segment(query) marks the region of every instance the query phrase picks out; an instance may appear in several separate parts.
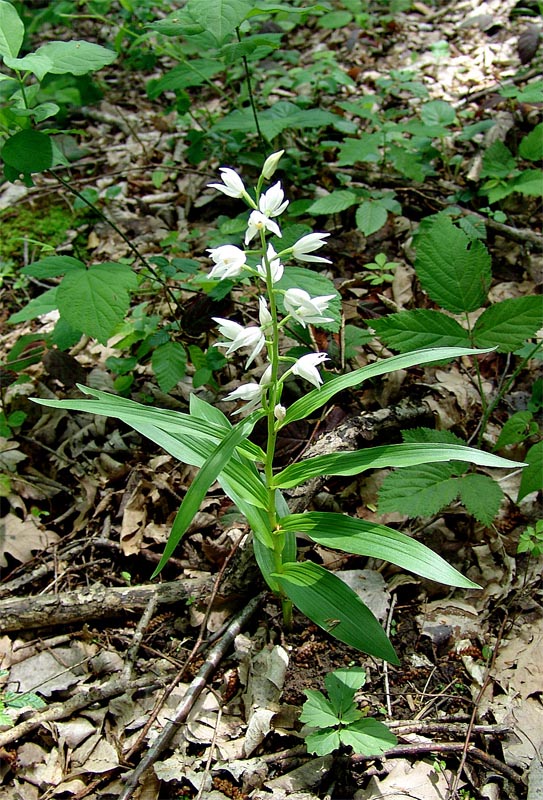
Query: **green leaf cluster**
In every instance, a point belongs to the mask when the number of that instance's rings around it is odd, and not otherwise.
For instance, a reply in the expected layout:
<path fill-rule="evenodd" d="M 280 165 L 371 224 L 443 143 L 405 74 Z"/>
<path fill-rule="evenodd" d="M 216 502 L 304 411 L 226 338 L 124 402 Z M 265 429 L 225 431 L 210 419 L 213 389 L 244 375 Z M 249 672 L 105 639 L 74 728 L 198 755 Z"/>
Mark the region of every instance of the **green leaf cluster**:
<path fill-rule="evenodd" d="M 372 718 L 366 717 L 358 708 L 354 700 L 355 694 L 366 682 L 366 671 L 359 667 L 348 667 L 326 674 L 325 681 L 328 697 L 318 690 L 304 690 L 307 697 L 299 719 L 314 730 L 305 734 L 306 745 L 309 752 L 320 756 L 332 753 L 343 745 L 352 748 L 353 752 L 366 755 L 380 755 L 397 744 L 397 739 L 384 724 Z"/>

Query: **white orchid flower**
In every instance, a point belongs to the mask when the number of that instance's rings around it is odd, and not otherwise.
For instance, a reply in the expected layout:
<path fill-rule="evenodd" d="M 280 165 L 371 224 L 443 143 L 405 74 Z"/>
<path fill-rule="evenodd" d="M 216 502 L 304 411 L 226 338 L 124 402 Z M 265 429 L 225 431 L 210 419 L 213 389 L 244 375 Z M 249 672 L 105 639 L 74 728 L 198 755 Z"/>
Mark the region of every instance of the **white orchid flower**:
<path fill-rule="evenodd" d="M 318 389 L 323 381 L 316 367 L 329 359 L 326 353 L 322 352 L 306 354 L 296 361 L 289 371 L 313 384 Z"/>
<path fill-rule="evenodd" d="M 280 159 L 284 153 L 284 150 L 281 150 L 270 155 L 265 161 L 262 170 L 262 177 L 267 180 L 268 180 L 272 177 L 276 170 Z"/>
<path fill-rule="evenodd" d="M 214 183 L 208 184 L 208 188 L 214 188 L 226 195 L 230 197 L 237 198 L 244 197 L 247 193 L 243 182 L 239 175 L 232 169 L 224 167 L 220 168 L 221 178 L 224 183 Z"/>
<path fill-rule="evenodd" d="M 302 261 L 309 262 L 332 263 L 329 259 L 323 257 L 310 255 L 309 254 L 318 249 L 325 244 L 324 239 L 330 235 L 329 233 L 312 233 L 302 237 L 291 247 L 292 256 L 296 259 Z"/>
<path fill-rule="evenodd" d="M 269 263 L 271 275 L 272 283 L 273 284 L 277 283 L 281 278 L 284 271 L 284 267 L 277 255 L 277 254 L 270 242 L 267 249 L 267 259 Z M 260 276 L 265 280 L 267 279 L 267 271 L 266 264 L 263 260 L 256 268 Z"/>
<path fill-rule="evenodd" d="M 246 260 L 246 253 L 239 248 L 233 245 L 223 245 L 218 247 L 206 250 L 215 264 L 209 274 L 209 278 L 214 278 L 221 279 L 238 277 L 243 270 Z"/>
<path fill-rule="evenodd" d="M 286 291 L 284 297 L 284 303 L 286 311 L 300 324 L 305 328 L 308 323 L 317 324 L 333 321 L 333 318 L 324 316 L 323 312 L 327 309 L 330 300 L 334 299 L 336 295 L 318 296 L 312 298 L 305 290 L 293 288 Z"/>
<path fill-rule="evenodd" d="M 265 337 L 260 327 L 254 326 L 245 327 L 233 321 L 221 318 L 213 318 L 219 325 L 219 330 L 220 334 L 230 341 L 216 342 L 213 346 L 220 347 L 227 347 L 226 356 L 240 349 L 247 348 L 251 350 L 246 366 L 248 367 L 264 347 L 265 343 Z"/>
<path fill-rule="evenodd" d="M 284 199 L 284 192 L 279 181 L 271 187 L 260 197 L 258 205 L 260 211 L 267 217 L 275 217 L 280 215 L 285 210 L 289 203 L 289 201 Z"/>
<path fill-rule="evenodd" d="M 272 220 L 268 218 L 265 214 L 257 210 L 253 210 L 249 216 L 248 225 L 245 237 L 245 243 L 247 246 L 257 233 L 264 229 L 270 231 L 281 238 L 282 236 L 279 226 Z"/>
<path fill-rule="evenodd" d="M 261 402 L 263 390 L 263 387 L 255 383 L 247 383 L 249 384 L 242 385 L 227 395 L 224 399 L 228 401 L 243 400 L 248 404 L 232 413 L 237 414 L 250 411 L 257 407 Z"/>

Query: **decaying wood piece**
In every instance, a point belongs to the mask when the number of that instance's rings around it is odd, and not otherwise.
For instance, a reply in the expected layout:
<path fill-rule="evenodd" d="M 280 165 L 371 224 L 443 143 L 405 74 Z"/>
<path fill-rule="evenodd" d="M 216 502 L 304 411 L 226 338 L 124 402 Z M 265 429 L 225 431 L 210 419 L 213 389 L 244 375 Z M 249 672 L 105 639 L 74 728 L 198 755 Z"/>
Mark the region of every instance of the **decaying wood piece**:
<path fill-rule="evenodd" d="M 432 426 L 434 422 L 433 413 L 425 403 L 415 404 L 408 402 L 395 406 L 361 414 L 347 419 L 330 432 L 323 435 L 309 448 L 304 452 L 302 460 L 311 457 L 339 452 L 353 451 L 378 444 L 385 444 L 398 439 L 399 432 L 406 428 L 420 426 Z M 284 492 L 292 513 L 301 513 L 307 508 L 312 499 L 323 487 L 327 481 L 327 477 L 316 477 L 299 486 Z"/>
<path fill-rule="evenodd" d="M 0 633 L 84 622 L 95 619 L 121 617 L 131 613 L 141 614 L 145 609 L 151 596 L 156 593 L 158 605 L 170 605 L 187 600 L 188 598 L 207 594 L 211 587 L 210 579 L 206 577 L 130 587 L 108 587 L 98 584 L 73 591 L 56 594 L 48 594 L 34 597 L 14 598 L 0 600 Z"/>

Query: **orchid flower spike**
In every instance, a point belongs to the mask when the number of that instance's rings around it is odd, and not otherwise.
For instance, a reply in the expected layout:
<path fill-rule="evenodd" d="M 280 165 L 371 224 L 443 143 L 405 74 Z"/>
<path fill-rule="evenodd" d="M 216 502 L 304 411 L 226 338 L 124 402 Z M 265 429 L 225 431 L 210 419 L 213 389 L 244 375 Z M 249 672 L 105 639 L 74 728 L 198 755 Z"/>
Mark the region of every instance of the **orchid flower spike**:
<path fill-rule="evenodd" d="M 220 168 L 221 178 L 224 183 L 214 183 L 208 184 L 208 188 L 214 188 L 226 195 L 235 198 L 240 198 L 246 196 L 246 190 L 243 182 L 239 175 L 232 169 L 224 167 Z"/>
<path fill-rule="evenodd" d="M 329 302 L 337 296 L 333 295 L 311 297 L 305 290 L 293 288 L 286 290 L 284 297 L 284 303 L 286 311 L 291 315 L 293 319 L 305 328 L 308 323 L 315 324 L 319 324 L 333 321 L 333 318 L 324 316 L 323 312 L 327 309 Z"/>
<path fill-rule="evenodd" d="M 317 369 L 320 364 L 329 359 L 327 354 L 322 351 L 317 353 L 310 353 L 299 358 L 289 371 L 289 372 L 302 378 L 313 384 L 317 389 L 322 384 L 323 380 Z"/>
<path fill-rule="evenodd" d="M 227 356 L 240 349 L 247 348 L 251 350 L 246 366 L 250 365 L 263 348 L 265 344 L 265 337 L 260 327 L 256 326 L 251 326 L 245 327 L 233 321 L 221 318 L 213 318 L 219 325 L 219 332 L 228 340 L 223 342 L 216 342 L 213 346 L 220 347 L 227 347 L 226 354 Z"/>

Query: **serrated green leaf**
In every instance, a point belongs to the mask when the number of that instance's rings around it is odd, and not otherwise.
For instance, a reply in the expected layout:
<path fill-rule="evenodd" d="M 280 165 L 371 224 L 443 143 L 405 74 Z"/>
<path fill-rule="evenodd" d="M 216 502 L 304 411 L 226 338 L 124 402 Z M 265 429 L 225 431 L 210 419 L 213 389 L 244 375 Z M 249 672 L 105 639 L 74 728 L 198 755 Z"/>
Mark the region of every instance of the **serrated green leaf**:
<path fill-rule="evenodd" d="M 111 262 L 107 262 L 84 269 L 75 269 L 67 273 L 58 288 L 56 297 L 60 314 L 69 324 L 105 344 L 117 325 L 122 321 L 129 308 L 130 302 L 130 291 L 137 288 L 137 278 L 130 266 Z"/>
<path fill-rule="evenodd" d="M 367 676 L 366 670 L 363 667 L 351 666 L 337 669 L 327 674 L 325 678 L 325 684 L 331 700 L 340 683 L 340 687 L 346 687 L 353 697 L 355 692 L 365 685 Z"/>
<path fill-rule="evenodd" d="M 184 89 L 205 84 L 206 82 L 224 70 L 223 64 L 216 59 L 194 58 L 187 62 L 183 62 L 164 74 L 161 78 L 149 82 L 147 86 L 147 93 L 150 99 L 157 99 L 163 92 L 170 91 L 180 91 Z"/>
<path fill-rule="evenodd" d="M 56 296 L 58 287 L 53 287 L 37 297 L 34 298 L 21 309 L 10 316 L 8 320 L 9 324 L 14 324 L 33 319 L 48 313 L 58 307 Z"/>
<path fill-rule="evenodd" d="M 341 743 L 339 732 L 332 728 L 326 728 L 309 733 L 305 738 L 306 747 L 309 753 L 319 756 L 323 756 L 333 752 L 339 748 Z"/>
<path fill-rule="evenodd" d="M 296 129 L 319 128 L 336 125 L 341 122 L 342 118 L 326 110 L 317 108 L 307 109 L 301 109 L 293 103 L 286 101 L 279 101 L 269 108 L 259 113 L 259 123 L 261 132 L 269 143 L 286 129 Z M 212 126 L 212 131 L 229 131 L 236 130 L 255 132 L 256 128 L 253 114 L 250 108 L 233 111 Z"/>
<path fill-rule="evenodd" d="M 522 194 L 529 196 L 539 197 L 543 196 L 543 170 L 531 169 L 533 170 L 524 170 L 517 176 L 513 180 L 510 184 L 513 190 Z"/>
<path fill-rule="evenodd" d="M 4 0 L 0 0 L 0 56 L 17 57 L 23 41 L 25 32 L 24 24 L 19 17 L 13 4 Z"/>
<path fill-rule="evenodd" d="M 485 177 L 494 178 L 507 178 L 516 168 L 516 161 L 510 150 L 506 146 L 503 142 L 497 140 L 486 150 L 483 156 L 482 169 L 480 175 L 481 178 Z"/>
<path fill-rule="evenodd" d="M 428 443 L 432 444 L 439 443 L 465 445 L 466 442 L 449 430 L 437 430 L 425 427 L 410 428 L 402 431 L 402 438 L 404 442 L 411 442 Z M 459 465 L 460 464 L 456 463 L 456 471 L 458 474 Z"/>
<path fill-rule="evenodd" d="M 418 443 L 407 443 L 379 446 L 351 452 L 335 453 L 312 457 L 286 467 L 274 477 L 274 487 L 283 489 L 290 488 L 316 476 L 334 475 L 351 476 L 367 470 L 385 467 L 406 467 L 445 462 L 450 460 L 467 462 L 483 466 L 506 468 L 517 468 L 519 463 L 476 449 L 459 445 L 453 445 Z"/>
<path fill-rule="evenodd" d="M 153 351 L 151 363 L 160 388 L 164 392 L 168 393 L 184 377 L 186 369 L 187 357 L 185 349 L 182 345 L 176 342 L 168 342 L 158 347 Z"/>
<path fill-rule="evenodd" d="M 527 339 L 533 338 L 542 325 L 543 300 L 539 295 L 507 299 L 489 306 L 478 318 L 473 330 L 473 338 L 476 344 L 481 347 L 488 347 L 490 342 L 501 352 L 512 352 L 521 347 Z"/>
<path fill-rule="evenodd" d="M 515 413 L 504 423 L 498 439 L 493 449 L 495 452 L 510 445 L 522 442 L 528 437 L 538 433 L 538 424 L 534 420 L 532 411 L 520 411 Z"/>
<path fill-rule="evenodd" d="M 258 419 L 262 416 L 260 412 L 255 412 L 230 430 L 224 437 L 220 443 L 206 460 L 190 486 L 175 517 L 162 557 L 151 578 L 156 577 L 167 563 L 195 516 L 209 488 L 230 461 L 236 449 L 251 433 Z"/>
<path fill-rule="evenodd" d="M 469 347 L 471 343 L 468 334 L 457 321 L 439 311 L 428 309 L 417 309 L 410 311 L 404 311 L 387 315 L 371 321 L 371 325 L 378 335 L 388 346 L 401 352 L 408 352 L 421 348 L 452 346 L 464 346 Z"/>
<path fill-rule="evenodd" d="M 338 213 L 350 207 L 358 202 L 358 198 L 356 194 L 348 190 L 338 190 L 318 199 L 310 206 L 308 210 L 310 214 L 331 214 Z"/>
<path fill-rule="evenodd" d="M 431 516 L 454 501 L 459 493 L 459 478 L 450 476 L 455 472 L 453 465 L 441 464 L 429 464 L 394 472 L 386 476 L 379 491 L 378 513 L 382 514 L 393 512 L 399 512 L 409 517 L 426 516 Z"/>
<path fill-rule="evenodd" d="M 530 493 L 543 489 L 543 440 L 530 447 L 526 455 L 527 466 L 523 470 L 517 499 L 517 503 Z"/>
<path fill-rule="evenodd" d="M 372 613 L 351 589 L 335 575 L 318 565 L 311 562 L 285 564 L 282 572 L 274 575 L 286 595 L 300 611 L 320 627 L 329 632 L 336 638 L 357 649 L 395 664 L 399 662 L 392 646 L 381 626 Z"/>
<path fill-rule="evenodd" d="M 543 123 L 538 123 L 521 141 L 519 147 L 519 153 L 524 159 L 532 161 L 539 161 L 543 159 Z"/>
<path fill-rule="evenodd" d="M 380 158 L 380 148 L 383 143 L 383 136 L 378 133 L 363 133 L 360 138 L 348 138 L 343 141 L 339 149 L 337 162 L 338 166 L 349 166 L 364 162 L 378 162 Z"/>
<path fill-rule="evenodd" d="M 423 577 L 449 585 L 467 588 L 477 588 L 473 582 L 466 578 L 438 555 L 421 543 L 410 537 L 384 525 L 350 517 L 342 514 L 322 512 L 308 512 L 304 514 L 294 514 L 280 520 L 279 524 L 286 530 L 306 534 L 314 541 L 326 547 L 346 552 L 387 561 Z M 447 479 L 453 472 L 455 465 L 441 465 L 433 471 Z M 406 483 L 412 488 L 411 468 L 394 473 L 401 488 L 401 478 L 407 473 Z M 404 510 L 402 492 L 397 510 Z"/>
<path fill-rule="evenodd" d="M 446 216 L 439 215 L 417 236 L 416 243 L 417 255 L 415 263 L 415 270 L 423 288 L 434 301 L 442 308 L 455 313 L 462 313 L 476 310 L 485 304 L 491 281 L 491 261 L 489 253 L 482 242 L 478 240 L 472 240 Z"/>
<path fill-rule="evenodd" d="M 302 712 L 300 715 L 300 721 L 314 727 L 336 726 L 341 720 L 331 702 L 318 690 L 306 689 L 305 692 L 307 699 L 304 704 Z"/>
<path fill-rule="evenodd" d="M 69 256 L 47 256 L 26 266 L 21 269 L 21 274 L 28 275 L 40 279 L 56 277 L 63 275 L 67 272 L 74 269 L 85 269 L 84 263 L 79 260 Z"/>
<path fill-rule="evenodd" d="M 367 755 L 380 755 L 396 745 L 398 740 L 394 734 L 382 723 L 372 718 L 366 718 L 352 723 L 339 731 L 341 741 L 344 745 L 352 747 L 355 753 Z"/>
<path fill-rule="evenodd" d="M 460 498 L 469 513 L 485 526 L 490 526 L 498 511 L 504 495 L 502 490 L 498 483 L 488 476 L 476 474 L 469 474 L 462 477 L 459 482 Z"/>
<path fill-rule="evenodd" d="M 235 30 L 247 16 L 251 10 L 253 4 L 246 0 L 214 0 L 210 2 L 206 0 L 189 0 L 186 9 L 192 18 L 214 37 L 218 45 L 222 44 Z"/>
<path fill-rule="evenodd" d="M 355 217 L 357 226 L 365 236 L 369 236 L 382 228 L 386 223 L 388 216 L 387 209 L 377 201 L 367 200 L 361 203 L 357 209 Z"/>
<path fill-rule="evenodd" d="M 445 347 L 421 350 L 388 358 L 333 379 L 296 401 L 288 409 L 281 428 L 294 421 L 305 418 L 331 400 L 335 395 L 344 390 L 358 386 L 368 379 L 401 369 L 406 369 L 413 366 L 470 355 L 480 355 L 483 351 L 467 348 L 453 348 Z"/>

